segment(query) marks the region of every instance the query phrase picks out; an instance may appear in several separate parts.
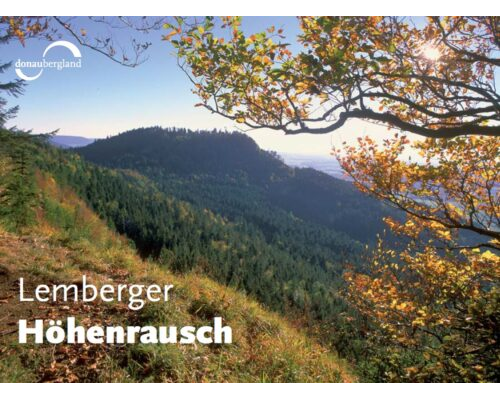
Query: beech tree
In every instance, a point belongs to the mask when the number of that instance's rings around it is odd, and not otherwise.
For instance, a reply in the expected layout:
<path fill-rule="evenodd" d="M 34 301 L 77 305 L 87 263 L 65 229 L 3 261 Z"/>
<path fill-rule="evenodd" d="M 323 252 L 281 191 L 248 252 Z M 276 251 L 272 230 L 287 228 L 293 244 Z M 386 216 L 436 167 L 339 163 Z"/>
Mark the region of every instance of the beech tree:
<path fill-rule="evenodd" d="M 282 30 L 271 27 L 264 32 L 248 35 L 242 31 L 240 18 L 229 17 L 218 20 L 208 17 L 201 21 L 178 18 L 175 23 L 167 24 L 172 30 L 164 37 L 174 45 L 180 64 L 193 83 L 195 92 L 201 99 L 200 106 L 252 128 L 267 128 L 291 134 L 310 133 L 319 135 L 340 129 L 350 119 L 364 119 L 428 137 L 450 138 L 462 135 L 500 135 L 500 98 L 495 85 L 495 69 L 500 63 L 498 56 L 500 48 L 499 21 L 497 17 L 433 17 L 421 24 L 400 17 L 300 17 L 301 32 L 298 37 L 299 51 L 291 52 Z M 222 34 L 216 35 L 216 28 L 222 28 Z"/>
<path fill-rule="evenodd" d="M 500 164 L 500 107 L 495 75 L 500 47 L 498 17 L 430 17 L 425 22 L 393 17 L 300 17 L 299 51 L 292 52 L 281 29 L 270 28 L 264 32 L 248 36 L 241 30 L 241 19 L 225 17 L 218 21 L 210 17 L 200 21 L 178 18 L 165 38 L 176 47 L 179 64 L 194 85 L 193 91 L 202 99 L 198 105 L 253 129 L 267 128 L 291 134 L 325 134 L 339 129 L 350 119 L 368 120 L 401 132 L 378 143 L 368 137 L 358 139 L 358 145 L 336 149 L 335 153 L 344 170 L 359 189 L 403 211 L 404 220 L 386 219 L 386 223 L 400 243 L 389 245 L 382 237 L 366 259 L 362 271 L 354 269 L 346 273 L 347 299 L 368 321 L 367 337 L 379 354 L 373 360 L 383 373 L 377 379 L 400 381 L 497 381 L 500 362 L 499 342 L 500 224 L 500 200 L 498 187 Z M 411 143 L 402 132 L 417 134 L 427 139 Z M 414 161 L 405 159 L 408 147 L 412 150 Z M 216 35 L 217 26 L 228 32 Z"/>
<path fill-rule="evenodd" d="M 392 232 L 400 238 L 399 247 L 389 246 L 382 238 L 367 260 L 365 273 L 353 271 L 347 273 L 348 299 L 376 327 L 371 332 L 371 341 L 389 346 L 391 362 L 387 362 L 387 378 L 393 380 L 426 381 L 497 381 L 500 364 L 499 338 L 500 326 L 500 232 L 500 198 L 498 184 L 498 176 L 500 169 L 500 137 L 472 137 L 448 139 L 430 139 L 410 145 L 405 137 L 388 138 L 381 146 L 368 138 L 360 139 L 359 146 L 349 146 L 338 150 L 337 155 L 342 166 L 359 189 L 391 204 L 405 212 L 406 219 L 400 222 L 387 217 L 386 222 Z M 421 153 L 424 159 L 417 162 L 402 161 L 401 154 L 409 146 Z M 404 354 L 409 350 L 421 356 L 409 364 Z"/>

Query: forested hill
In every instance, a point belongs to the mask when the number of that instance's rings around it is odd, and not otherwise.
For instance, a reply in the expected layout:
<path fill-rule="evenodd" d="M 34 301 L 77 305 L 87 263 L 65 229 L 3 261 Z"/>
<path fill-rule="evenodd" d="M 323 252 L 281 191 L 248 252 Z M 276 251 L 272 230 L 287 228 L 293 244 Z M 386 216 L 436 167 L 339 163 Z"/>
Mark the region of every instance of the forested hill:
<path fill-rule="evenodd" d="M 330 288 L 335 272 L 310 263 L 299 255 L 293 257 L 286 252 L 266 243 L 254 229 L 229 223 L 221 218 L 159 193 L 149 181 L 139 175 L 93 166 L 71 153 L 46 144 L 45 140 L 22 133 L 0 130 L 0 282 L 2 331 L 0 337 L 0 382 L 248 382 L 314 382 L 351 381 L 355 379 L 346 363 L 282 315 L 269 312 L 270 306 L 290 318 L 289 307 L 337 315 L 341 305 Z M 124 346 L 85 344 L 19 344 L 17 327 L 19 319 L 64 319 L 71 316 L 88 329 L 91 325 L 112 326 L 200 326 L 212 324 L 213 318 L 220 317 L 233 331 L 233 343 L 225 345 L 202 345 L 137 343 Z M 147 301 L 141 310 L 130 311 L 121 301 L 104 302 L 99 299 L 91 302 L 48 301 L 39 306 L 19 301 L 19 278 L 23 277 L 28 289 L 42 284 L 80 285 L 84 274 L 98 287 L 105 284 L 174 285 L 172 300 L 166 303 Z M 113 227 L 126 234 L 139 246 L 162 246 L 160 257 L 144 259 L 138 257 L 131 241 L 115 233 Z M 111 224 L 106 225 L 93 210 Z"/>
<path fill-rule="evenodd" d="M 331 215 L 342 217 L 349 209 L 356 212 L 352 204 L 370 201 L 355 192 L 348 184 L 310 170 L 296 171 L 285 166 L 270 154 L 260 151 L 251 140 L 239 135 L 207 133 L 207 139 L 196 133 L 131 133 L 92 145 L 86 151 L 129 137 L 142 139 L 121 152 L 109 148 L 110 156 L 101 161 L 121 168 L 112 168 L 94 165 L 71 150 L 62 150 L 38 140 L 30 140 L 28 135 L 14 135 L 6 132 L 0 137 L 6 144 L 2 148 L 24 173 L 15 178 L 13 188 L 15 194 L 19 186 L 30 188 L 31 171 L 37 169 L 52 176 L 60 187 L 70 188 L 115 230 L 132 240 L 143 259 L 155 260 L 161 267 L 173 272 L 202 274 L 239 291 L 295 321 L 321 327 L 321 339 L 348 358 L 357 358 L 363 350 L 363 338 L 358 327 L 364 324 L 345 302 L 340 292 L 344 284 L 342 275 L 347 264 L 359 268 L 364 247 L 346 234 L 306 218 L 301 218 L 286 209 L 285 200 L 300 209 L 300 200 L 314 211 L 315 205 L 307 196 L 301 196 L 301 178 L 305 189 L 311 187 L 332 197 Z M 198 137 L 211 143 L 211 138 L 231 143 L 234 138 L 254 147 L 254 158 L 265 157 L 268 163 L 257 178 L 251 179 L 243 167 L 212 174 L 188 172 L 176 173 L 162 166 L 168 152 L 168 143 L 197 141 Z M 64 227 L 74 226 L 73 234 L 80 230 L 72 214 L 60 213 L 48 199 L 42 208 Z M 36 200 L 35 190 L 21 192 L 27 206 Z M 351 225 L 363 223 L 363 216 L 360 211 Z M 179 146 L 188 158 L 189 147 Z M 344 188 L 351 199 L 339 196 Z M 225 162 L 221 151 L 217 167 Z M 10 219 L 17 220 L 17 213 L 9 212 Z M 380 204 L 371 202 L 380 214 Z M 15 221 L 7 221 L 14 227 L 20 224 Z M 242 161 L 234 157 L 233 166 Z M 237 151 L 238 146 L 233 145 L 230 151 Z M 196 163 L 196 158 L 183 164 Z M 34 168 L 25 168 L 27 161 Z M 141 144 L 150 146 L 147 152 Z M 281 176 L 272 173 L 281 170 Z M 333 190 L 338 182 L 339 191 Z M 338 202 L 346 202 L 341 208 Z"/>
<path fill-rule="evenodd" d="M 103 140 L 99 140 L 88 146 L 75 150 L 88 160 L 100 165 L 115 168 L 136 170 L 154 181 L 163 192 L 212 210 L 234 220 L 241 218 L 262 228 L 267 234 L 271 234 L 277 218 L 292 213 L 297 218 L 332 229 L 360 242 L 369 243 L 383 230 L 382 218 L 393 212 L 381 203 L 360 193 L 349 183 L 312 169 L 297 169 L 288 167 L 275 154 L 261 150 L 251 138 L 239 133 L 227 133 L 216 131 L 192 131 L 184 129 L 165 129 L 153 127 L 133 130 Z"/>
<path fill-rule="evenodd" d="M 262 151 L 252 139 L 245 135 L 237 133 L 225 133 L 217 131 L 194 131 L 183 129 L 163 129 L 159 127 L 152 127 L 128 131 L 103 140 L 98 140 L 92 144 L 76 150 L 89 160 L 110 167 L 132 168 L 144 170 L 160 167 L 171 173 L 183 175 L 202 174 L 221 176 L 237 176 L 243 172 L 248 182 L 257 183 L 263 183 L 268 182 L 271 175 L 276 174 L 279 178 L 287 175 L 289 171 L 285 164 L 268 152 Z"/>

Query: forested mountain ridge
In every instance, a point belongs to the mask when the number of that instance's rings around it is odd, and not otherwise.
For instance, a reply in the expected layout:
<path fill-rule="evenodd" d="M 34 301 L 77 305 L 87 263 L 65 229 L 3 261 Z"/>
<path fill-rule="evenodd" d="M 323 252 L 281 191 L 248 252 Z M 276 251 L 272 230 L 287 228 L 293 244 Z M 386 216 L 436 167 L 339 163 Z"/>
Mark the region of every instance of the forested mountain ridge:
<path fill-rule="evenodd" d="M 118 232 L 126 235 L 132 240 L 142 256 L 156 259 L 167 268 L 180 272 L 198 270 L 227 285 L 235 287 L 251 295 L 274 310 L 291 313 L 306 314 L 310 317 L 331 320 L 338 313 L 346 310 L 345 304 L 337 295 L 336 291 L 341 284 L 344 262 L 358 259 L 363 247 L 346 236 L 313 224 L 308 224 L 283 212 L 275 217 L 274 224 L 266 231 L 242 218 L 231 221 L 211 211 L 167 195 L 158 189 L 156 184 L 134 171 L 111 169 L 90 164 L 74 154 L 46 146 L 37 163 L 41 169 L 51 173 L 61 184 L 71 187 L 103 218 L 107 220 Z"/>
<path fill-rule="evenodd" d="M 113 209 L 131 210 L 137 206 L 137 194 L 142 192 L 146 211 L 154 198 L 160 208 L 166 205 L 177 225 L 184 218 L 200 229 L 199 215 L 184 204 L 161 197 L 147 180 L 135 174 L 127 174 L 87 165 L 74 156 L 34 141 L 26 135 L 14 135 L 0 130 L 0 287 L 1 298 L 0 317 L 5 328 L 0 336 L 0 382 L 238 382 L 351 381 L 356 379 L 345 362 L 295 328 L 283 317 L 263 309 L 261 305 L 244 294 L 208 278 L 202 269 L 175 273 L 161 258 L 155 261 L 140 258 L 127 239 L 115 233 L 88 206 L 71 186 L 93 199 L 92 207 L 112 215 Z M 112 325 L 205 325 L 215 316 L 219 316 L 233 329 L 233 344 L 221 346 L 191 346 L 176 344 L 129 344 L 125 346 L 86 344 L 17 344 L 17 329 L 11 329 L 20 318 L 37 319 L 63 319 L 73 315 L 85 328 L 93 324 Z M 69 302 L 23 303 L 19 301 L 18 277 L 23 277 L 30 289 L 41 283 L 54 282 L 65 284 L 81 282 L 83 273 L 98 286 L 104 283 L 174 284 L 172 303 L 147 303 L 141 310 L 132 312 L 118 302 L 95 301 L 86 304 Z M 107 197 L 93 198 L 103 188 L 107 185 Z M 217 217 L 210 216 L 211 225 L 221 225 Z M 117 196 L 121 189 L 128 190 L 131 196 Z M 131 214 L 128 222 L 138 223 L 137 215 Z"/>
<path fill-rule="evenodd" d="M 278 312 L 302 326 L 307 326 L 321 342 L 350 359 L 358 359 L 364 351 L 364 322 L 345 302 L 342 292 L 345 283 L 342 275 L 347 265 L 362 268 L 363 246 L 345 234 L 299 217 L 271 203 L 265 187 L 243 182 L 234 176 L 162 174 L 163 168 L 151 168 L 157 174 L 142 174 L 136 170 L 103 167 L 90 163 L 73 151 L 61 150 L 39 140 L 24 140 L 28 145 L 22 146 L 24 137 L 4 132 L 6 140 L 20 145 L 4 147 L 13 160 L 31 160 L 35 167 L 55 178 L 59 185 L 72 189 L 102 218 L 116 231 L 127 236 L 144 259 L 154 260 L 164 269 L 183 274 L 196 273 L 205 275 L 225 285 L 244 293 L 269 308 Z M 54 220 L 66 227 L 74 226 L 75 221 L 71 215 L 56 213 Z M 27 175 L 14 179 L 27 188 L 31 178 Z M 269 155 L 269 162 L 281 165 L 280 161 Z M 42 205 L 48 210 L 54 210 L 50 201 Z M 159 176 L 169 178 L 160 181 Z"/>
<path fill-rule="evenodd" d="M 382 218 L 395 212 L 385 205 L 360 193 L 349 183 L 312 169 L 297 169 L 288 167 L 275 154 L 261 150 L 251 138 L 243 134 L 214 131 L 193 131 L 182 129 L 153 127 L 132 130 L 75 150 L 89 161 L 108 167 L 136 170 L 154 181 L 163 192 L 177 197 L 224 215 L 232 219 L 242 217 L 262 227 L 270 225 L 268 219 L 276 213 L 291 213 L 302 220 L 326 227 L 365 243 L 373 243 L 375 236 L 383 230 Z"/>

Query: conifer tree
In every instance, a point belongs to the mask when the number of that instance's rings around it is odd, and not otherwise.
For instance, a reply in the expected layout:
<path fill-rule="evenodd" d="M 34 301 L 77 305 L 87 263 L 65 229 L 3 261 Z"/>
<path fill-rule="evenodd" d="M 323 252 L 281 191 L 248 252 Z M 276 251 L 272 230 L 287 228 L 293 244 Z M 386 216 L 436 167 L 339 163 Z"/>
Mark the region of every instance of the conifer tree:
<path fill-rule="evenodd" d="M 2 172 L 0 186 L 0 214 L 14 229 L 18 230 L 31 224 L 34 218 L 34 208 L 36 204 L 36 195 L 33 160 L 33 153 L 31 147 L 31 141 L 27 134 L 21 133 L 15 135 L 5 132 L 0 137 L 4 147 L 4 151 L 7 158 Z"/>
<path fill-rule="evenodd" d="M 4 128 L 7 121 L 15 116 L 18 110 L 18 106 L 10 107 L 9 108 L 7 100 L 4 96 L 5 94 L 16 97 L 21 94 L 22 94 L 23 90 L 24 82 L 18 79 L 12 81 L 4 82 L 6 83 L 0 81 L 0 128 Z M 2 63 L 0 60 L 0 74 L 4 73 L 10 68 L 12 63 Z M 1 38 L 0 43 L 1 45 Z"/>

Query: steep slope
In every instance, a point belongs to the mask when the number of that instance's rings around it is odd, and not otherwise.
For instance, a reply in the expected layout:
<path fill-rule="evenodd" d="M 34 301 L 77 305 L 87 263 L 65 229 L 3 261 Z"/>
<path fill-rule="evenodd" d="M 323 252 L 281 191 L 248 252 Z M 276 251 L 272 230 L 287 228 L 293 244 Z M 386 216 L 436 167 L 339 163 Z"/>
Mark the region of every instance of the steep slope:
<path fill-rule="evenodd" d="M 166 195 L 149 179 L 133 171 L 109 169 L 92 165 L 73 153 L 38 144 L 32 153 L 36 154 L 36 162 L 39 168 L 51 174 L 63 185 L 70 187 L 119 233 L 124 234 L 133 241 L 142 257 L 155 259 L 165 267 L 177 272 L 199 271 L 222 283 L 240 290 L 274 310 L 290 316 L 312 319 L 328 320 L 331 326 L 340 327 L 337 318 L 347 310 L 347 306 L 337 292 L 342 283 L 342 276 L 345 260 L 356 261 L 363 248 L 357 243 L 324 227 L 312 225 L 281 211 L 263 209 L 264 216 L 272 219 L 261 219 L 270 227 L 265 231 L 243 218 L 232 220 L 211 211 Z"/>
<path fill-rule="evenodd" d="M 34 225 L 24 229 L 22 234 L 10 233 L 0 224 L 0 284 L 1 292 L 0 381 L 255 381 L 350 381 L 354 379 L 346 365 L 322 347 L 316 344 L 277 315 L 264 310 L 255 302 L 233 290 L 195 273 L 180 275 L 171 273 L 160 265 L 140 259 L 125 239 L 113 233 L 72 190 L 59 186 L 49 174 L 38 172 L 36 178 L 38 204 Z M 16 321 L 21 318 L 63 318 L 69 315 L 76 316 L 83 325 L 140 323 L 153 325 L 176 324 L 199 326 L 214 315 L 220 315 L 233 329 L 234 344 L 221 346 L 157 345 L 98 346 L 94 345 L 16 345 Z M 96 284 L 121 282 L 175 284 L 174 299 L 169 304 L 149 303 L 140 312 L 131 312 L 120 303 L 61 304 L 49 303 L 28 307 L 18 301 L 17 279 L 22 275 L 32 288 L 39 282 L 68 283 L 78 281 L 84 273 Z"/>

